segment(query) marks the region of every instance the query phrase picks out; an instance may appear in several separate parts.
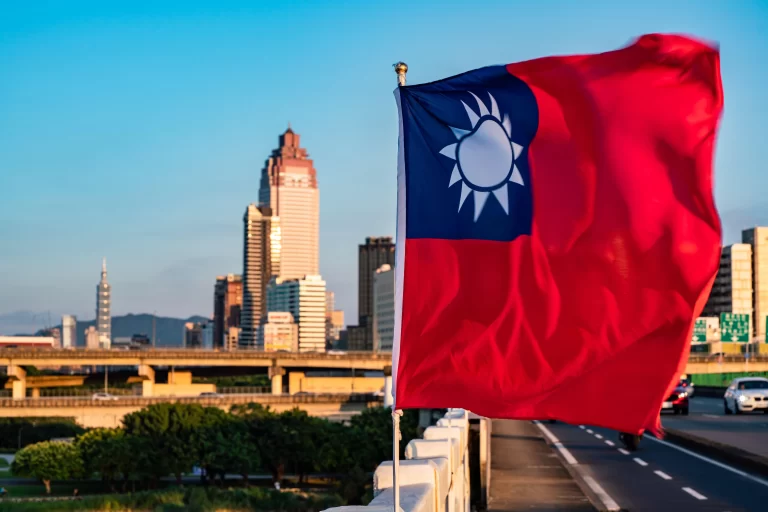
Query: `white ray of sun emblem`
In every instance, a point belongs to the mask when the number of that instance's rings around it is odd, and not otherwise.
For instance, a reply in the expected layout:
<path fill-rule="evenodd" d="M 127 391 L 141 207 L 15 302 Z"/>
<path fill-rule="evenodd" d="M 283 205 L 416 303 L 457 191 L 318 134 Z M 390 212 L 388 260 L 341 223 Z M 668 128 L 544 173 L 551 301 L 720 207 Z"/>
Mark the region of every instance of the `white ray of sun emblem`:
<path fill-rule="evenodd" d="M 489 194 L 493 194 L 507 215 L 509 214 L 508 183 L 512 182 L 520 186 L 525 186 L 521 173 L 514 162 L 520 155 L 524 147 L 511 141 L 511 124 L 509 116 L 505 113 L 502 121 L 495 98 L 489 93 L 491 112 L 476 94 L 470 92 L 477 102 L 480 114 L 476 114 L 467 104 L 461 100 L 473 129 L 467 130 L 450 127 L 458 141 L 443 148 L 441 154 L 456 161 L 449 182 L 449 188 L 461 180 L 462 186 L 458 210 L 460 211 L 469 193 L 474 193 L 474 221 L 476 222 L 482 212 Z"/>

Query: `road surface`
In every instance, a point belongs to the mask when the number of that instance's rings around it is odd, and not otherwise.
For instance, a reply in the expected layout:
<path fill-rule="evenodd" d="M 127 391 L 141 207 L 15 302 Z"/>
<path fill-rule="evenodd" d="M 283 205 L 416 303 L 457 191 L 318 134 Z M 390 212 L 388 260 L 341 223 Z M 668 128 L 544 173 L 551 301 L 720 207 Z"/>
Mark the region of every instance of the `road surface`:
<path fill-rule="evenodd" d="M 768 510 L 768 481 L 754 477 L 738 470 L 663 441 L 647 436 L 642 440 L 639 452 L 630 453 L 623 449 L 615 431 L 587 426 L 574 426 L 558 423 L 545 425 L 576 460 L 587 475 L 592 477 L 612 500 L 623 510 L 632 511 L 674 512 L 687 511 L 712 511 L 727 512 Z"/>
<path fill-rule="evenodd" d="M 680 430 L 721 443 L 726 444 L 763 456 L 768 457 L 768 415 L 761 413 L 747 413 L 739 415 L 724 415 L 723 400 L 719 398 L 695 397 L 690 400 L 690 415 L 684 416 L 663 415 L 662 420 L 663 427 Z"/>

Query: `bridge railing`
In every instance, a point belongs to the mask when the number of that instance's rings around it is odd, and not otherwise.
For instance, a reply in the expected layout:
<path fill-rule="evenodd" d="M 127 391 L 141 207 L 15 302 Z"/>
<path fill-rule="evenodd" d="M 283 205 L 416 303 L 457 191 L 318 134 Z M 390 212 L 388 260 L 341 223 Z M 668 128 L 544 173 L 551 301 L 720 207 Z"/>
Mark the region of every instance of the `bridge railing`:
<path fill-rule="evenodd" d="M 228 395 L 249 394 L 272 394 L 272 390 L 271 387 L 263 386 L 235 386 L 231 387 L 217 387 L 217 393 L 222 394 Z"/>
<path fill-rule="evenodd" d="M 721 355 L 717 354 L 707 355 L 691 355 L 688 360 L 689 363 L 716 363 L 720 362 L 731 363 L 762 362 L 768 362 L 768 354 L 743 353 L 741 354 L 725 354 Z"/>
<path fill-rule="evenodd" d="M 47 358 L 59 356 L 68 359 L 85 359 L 151 357 L 179 357 L 195 359 L 201 359 L 213 357 L 220 359 L 259 358 L 267 357 L 272 358 L 296 359 L 297 360 L 323 358 L 333 360 L 359 359 L 364 360 L 378 359 L 391 361 L 392 355 L 388 352 L 353 351 L 343 352 L 338 351 L 320 352 L 269 352 L 254 350 L 236 350 L 232 351 L 195 348 L 152 348 L 137 350 L 75 348 L 61 349 L 38 347 L 20 347 L 16 348 L 0 348 L 0 358 Z"/>
<path fill-rule="evenodd" d="M 81 407 L 85 406 L 108 407 L 134 406 L 145 407 L 152 404 L 169 402 L 174 403 L 196 403 L 206 406 L 223 406 L 237 404 L 247 404 L 255 401 L 253 396 L 232 394 L 228 395 L 211 396 L 147 397 L 133 396 L 117 397 L 113 400 L 97 400 L 87 397 L 48 397 L 17 399 L 0 398 L 0 408 L 17 408 L 34 407 L 38 408 L 59 407 Z M 383 404 L 383 398 L 374 394 L 356 393 L 344 393 L 338 394 L 328 393 L 326 394 L 289 395 L 276 395 L 266 394 L 258 397 L 257 402 L 266 405 L 292 404 L 298 406 L 304 404 L 367 403 L 370 407 Z"/>
<path fill-rule="evenodd" d="M 437 425 L 428 427 L 423 434 L 423 439 L 414 439 L 405 448 L 405 460 L 400 461 L 399 473 L 400 509 L 404 512 L 470 512 L 470 470 L 469 443 L 470 435 L 469 412 L 459 409 L 449 409 L 443 418 L 438 421 Z M 374 499 L 366 506 L 341 507 L 330 509 L 325 512 L 379 512 L 390 511 L 394 509 L 393 461 L 384 461 L 376 470 L 373 477 Z"/>

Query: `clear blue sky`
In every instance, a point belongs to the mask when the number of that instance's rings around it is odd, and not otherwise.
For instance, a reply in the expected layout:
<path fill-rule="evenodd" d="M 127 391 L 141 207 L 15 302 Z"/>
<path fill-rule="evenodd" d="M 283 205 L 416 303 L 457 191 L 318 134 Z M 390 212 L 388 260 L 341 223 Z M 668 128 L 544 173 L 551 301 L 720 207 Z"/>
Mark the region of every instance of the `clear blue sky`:
<path fill-rule="evenodd" d="M 0 2 L 0 313 L 22 310 L 70 313 L 92 319 L 101 256 L 108 258 L 115 314 L 156 311 L 166 316 L 211 315 L 214 276 L 242 270 L 241 218 L 247 204 L 257 200 L 258 181 L 263 162 L 290 120 L 316 164 L 321 191 L 321 270 L 351 324 L 356 320 L 357 244 L 369 235 L 394 235 L 397 116 L 392 92 L 396 80 L 391 65 L 401 59 L 410 64 L 409 83 L 428 81 L 478 67 L 555 54 L 597 52 L 618 48 L 644 32 L 690 33 L 720 43 L 726 108 L 717 150 L 716 199 L 726 227 L 726 241 L 735 241 L 742 226 L 768 222 L 768 175 L 762 155 L 768 109 L 766 58 L 768 54 L 768 3 L 755 1 L 531 2 L 503 1 L 215 2 L 184 1 L 144 2 Z"/>

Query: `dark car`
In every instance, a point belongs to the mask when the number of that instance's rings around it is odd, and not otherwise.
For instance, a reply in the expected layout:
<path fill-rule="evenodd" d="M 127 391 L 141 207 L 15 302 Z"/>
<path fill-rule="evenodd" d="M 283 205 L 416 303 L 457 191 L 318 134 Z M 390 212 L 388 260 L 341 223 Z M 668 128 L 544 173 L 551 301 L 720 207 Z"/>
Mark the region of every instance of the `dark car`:
<path fill-rule="evenodd" d="M 682 386 L 677 386 L 667 399 L 663 402 L 661 412 L 667 411 L 671 411 L 677 414 L 688 415 L 689 411 L 689 396 L 686 388 Z"/>

